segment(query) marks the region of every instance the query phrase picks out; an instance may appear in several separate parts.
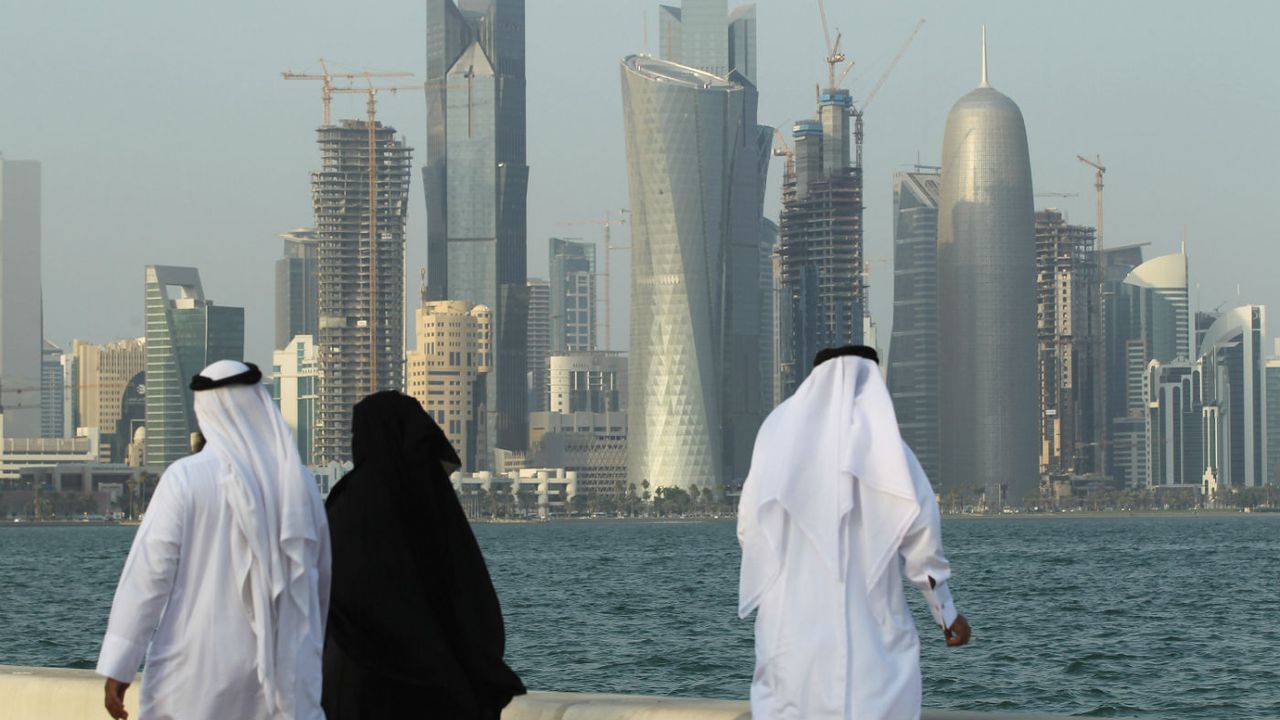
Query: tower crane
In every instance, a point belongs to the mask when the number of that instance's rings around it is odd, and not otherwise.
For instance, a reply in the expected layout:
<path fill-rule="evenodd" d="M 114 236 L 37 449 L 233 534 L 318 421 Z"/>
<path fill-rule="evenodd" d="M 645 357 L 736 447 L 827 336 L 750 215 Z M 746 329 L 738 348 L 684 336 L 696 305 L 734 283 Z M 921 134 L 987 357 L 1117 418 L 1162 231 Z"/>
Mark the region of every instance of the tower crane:
<path fill-rule="evenodd" d="M 319 74 L 309 74 L 286 71 L 281 74 L 284 80 L 322 80 L 322 101 L 323 111 L 322 127 L 328 127 L 331 123 L 331 102 L 334 89 L 332 83 L 333 78 L 340 78 L 348 80 L 365 79 L 373 77 L 412 77 L 412 72 L 376 72 L 370 71 L 331 73 L 324 58 L 319 58 L 322 72 Z"/>
<path fill-rule="evenodd" d="M 1097 472 L 1106 473 L 1109 416 L 1107 406 L 1105 348 L 1105 317 L 1104 308 L 1106 284 L 1105 271 L 1105 250 L 1103 230 L 1103 190 L 1106 167 L 1102 165 L 1100 155 L 1095 155 L 1095 159 L 1091 160 L 1079 154 L 1076 159 L 1095 170 L 1096 210 L 1096 242 L 1098 295 L 1096 304 L 1095 330 L 1096 342 L 1095 358 L 1097 365 L 1095 388 L 1095 405 L 1100 421 L 1097 425 L 1098 440 Z"/>
<path fill-rule="evenodd" d="M 829 79 L 828 88 L 836 88 L 836 67 L 846 61 L 846 56 L 840 49 L 842 35 L 837 27 L 836 39 L 833 43 L 829 30 L 824 1 L 818 0 L 819 9 L 827 52 L 825 60 L 829 67 L 828 75 Z"/>
<path fill-rule="evenodd" d="M 776 126 L 774 129 L 775 141 L 772 150 L 772 155 L 776 157 L 785 157 L 785 177 L 791 177 L 795 173 L 794 156 L 794 151 L 787 143 L 780 129 Z"/>
<path fill-rule="evenodd" d="M 865 112 L 909 48 L 927 20 L 921 17 L 916 24 L 911 32 L 885 70 L 879 78 L 859 107 L 853 110 L 855 129 L 855 150 L 856 164 L 860 169 L 862 166 L 862 153 L 864 132 L 863 127 L 863 116 Z M 852 68 L 852 62 L 845 74 Z"/>
<path fill-rule="evenodd" d="M 566 221 L 559 224 L 567 226 L 593 225 L 603 228 L 603 238 L 605 269 L 603 275 L 605 281 L 604 296 L 604 335 L 601 349 L 608 351 L 611 347 L 611 315 L 610 310 L 611 288 L 611 278 L 610 261 L 611 251 L 629 249 L 631 245 L 617 246 L 611 244 L 611 226 L 626 224 L 627 220 L 620 215 L 631 213 L 628 209 L 620 209 L 618 218 L 613 218 L 608 210 L 601 218 Z"/>

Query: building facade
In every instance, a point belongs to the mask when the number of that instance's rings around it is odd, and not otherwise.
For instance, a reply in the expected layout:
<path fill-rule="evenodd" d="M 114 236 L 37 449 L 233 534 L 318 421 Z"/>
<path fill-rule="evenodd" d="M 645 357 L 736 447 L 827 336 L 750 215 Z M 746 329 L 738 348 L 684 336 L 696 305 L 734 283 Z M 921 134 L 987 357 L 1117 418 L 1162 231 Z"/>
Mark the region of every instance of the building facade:
<path fill-rule="evenodd" d="M 935 172 L 898 172 L 893 178 L 894 216 L 894 309 L 888 363 L 888 386 L 903 439 L 912 448 L 927 476 L 934 482 L 939 482 L 937 306 L 937 225 L 940 175 Z"/>
<path fill-rule="evenodd" d="M 321 383 L 314 440 L 315 462 L 342 461 L 350 457 L 351 408 L 364 396 L 382 390 L 404 388 L 404 282 L 405 226 L 410 178 L 411 151 L 392 127 L 378 123 L 371 129 L 366 122 L 346 120 L 317 130 L 322 162 L 320 170 L 312 174 L 312 185 L 319 312 L 317 334 Z M 377 170 L 371 174 L 369 153 L 372 146 Z"/>
<path fill-rule="evenodd" d="M 314 451 L 314 437 L 319 395 L 320 375 L 317 348 L 311 335 L 297 335 L 284 348 L 273 353 L 272 381 L 271 387 L 273 399 L 293 434 L 303 463 L 309 465 L 313 463 Z"/>
<path fill-rule="evenodd" d="M 772 129 L 756 124 L 757 91 L 747 76 L 728 66 L 728 17 L 724 2 L 686 0 L 679 15 L 664 11 L 664 52 L 676 61 L 636 55 L 624 58 L 621 68 L 632 229 L 632 266 L 628 463 L 629 483 L 699 488 L 719 494 L 728 479 L 745 477 L 756 432 L 763 415 L 762 394 L 741 390 L 762 386 L 758 335 L 762 301 L 759 278 L 760 222 Z"/>
<path fill-rule="evenodd" d="M 42 170 L 40 162 L 11 160 L 0 157 L 0 405 L 3 409 L 5 437 L 37 438 L 41 433 L 42 349 L 44 345 L 42 310 L 41 263 L 42 221 Z"/>
<path fill-rule="evenodd" d="M 47 339 L 43 342 L 42 351 L 40 393 L 41 427 L 40 437 L 49 438 L 60 438 L 65 436 L 63 350 Z"/>
<path fill-rule="evenodd" d="M 551 356 L 549 364 L 549 411 L 559 413 L 591 412 L 596 413 L 625 411 L 627 407 L 627 358 L 620 353 L 606 352 L 582 352 Z"/>
<path fill-rule="evenodd" d="M 597 350 L 597 335 L 596 312 L 597 303 L 596 280 L 597 273 L 596 246 L 592 243 L 551 237 L 549 249 L 550 285 L 550 316 L 551 350 L 555 352 L 576 352 Z"/>
<path fill-rule="evenodd" d="M 989 86 L 984 58 L 981 85 L 957 101 L 948 114 L 943 144 L 938 223 L 938 351 L 939 375 L 940 469 L 943 488 L 983 485 L 988 508 L 1028 498 L 1039 488 L 1039 417 L 1036 357 L 1035 235 L 1032 182 L 1025 127 L 1021 111 L 1011 99 Z"/>
<path fill-rule="evenodd" d="M 242 360 L 244 351 L 244 308 L 217 305 L 205 298 L 197 270 L 193 268 L 148 265 L 145 270 L 146 376 L 145 408 L 146 426 L 146 465 L 164 467 L 190 453 L 190 434 L 198 430 L 189 383 L 191 378 L 210 363 L 222 359 Z"/>
<path fill-rule="evenodd" d="M 104 345 L 78 340 L 72 341 L 71 354 L 75 357 L 76 379 L 77 421 L 75 428 L 98 428 L 105 446 L 101 454 L 103 459 L 118 463 L 126 461 L 128 444 L 132 437 L 132 428 L 121 437 L 117 435 L 118 423 L 123 419 L 128 386 L 135 377 L 145 374 L 147 363 L 145 338 L 121 339 Z"/>
<path fill-rule="evenodd" d="M 488 447 L 483 419 L 485 411 L 484 376 L 491 370 L 492 324 L 491 313 L 487 307 L 461 301 L 425 301 L 415 314 L 416 349 L 406 355 L 407 393 L 418 400 L 449 438 L 463 463 L 463 471 L 485 468 Z"/>
<path fill-rule="evenodd" d="M 1207 332 L 1200 350 L 1203 390 L 1206 476 L 1211 476 L 1221 488 L 1257 487 L 1265 484 L 1268 477 L 1268 431 L 1266 374 L 1264 370 L 1264 348 L 1267 338 L 1264 306 L 1245 305 L 1223 313 Z"/>
<path fill-rule="evenodd" d="M 1095 400 L 1099 339 L 1098 332 L 1098 264 L 1094 228 L 1069 224 L 1059 210 L 1039 210 L 1035 215 L 1037 342 L 1040 407 L 1040 472 L 1054 478 L 1095 473 L 1099 441 L 1095 431 L 1096 419 Z"/>
<path fill-rule="evenodd" d="M 527 366 L 527 406 L 531 412 L 546 410 L 548 387 L 548 358 L 553 351 L 554 339 L 554 289 L 546 280 L 530 279 L 527 284 L 528 292 L 528 303 L 526 331 Z"/>
<path fill-rule="evenodd" d="M 283 257 L 275 262 L 275 350 L 284 349 L 294 337 L 301 335 L 316 337 L 318 333 L 318 238 L 313 230 L 306 228 L 298 228 L 277 236 L 283 241 Z"/>
<path fill-rule="evenodd" d="M 427 163 L 423 170 L 427 210 L 428 252 L 428 294 L 431 301 L 456 300 L 483 305 L 492 310 L 492 369 L 486 375 L 486 421 L 493 448 L 520 451 L 527 446 L 526 288 L 527 192 L 529 170 L 526 159 L 525 0 L 429 0 L 427 6 Z"/>
<path fill-rule="evenodd" d="M 1145 444 L 1148 455 L 1146 463 L 1146 488 L 1201 488 L 1205 468 L 1202 430 L 1203 402 L 1202 374 L 1199 363 L 1183 360 L 1164 363 L 1152 360 L 1145 375 L 1144 389 L 1147 402 L 1147 415 Z"/>

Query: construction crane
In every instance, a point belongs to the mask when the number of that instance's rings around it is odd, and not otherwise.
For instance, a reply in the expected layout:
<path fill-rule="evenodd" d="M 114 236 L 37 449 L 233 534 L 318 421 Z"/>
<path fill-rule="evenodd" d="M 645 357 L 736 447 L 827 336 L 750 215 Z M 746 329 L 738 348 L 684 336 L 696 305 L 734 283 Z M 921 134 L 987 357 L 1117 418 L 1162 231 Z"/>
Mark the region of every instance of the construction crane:
<path fill-rule="evenodd" d="M 855 131 L 855 151 L 856 165 L 860 168 L 862 167 L 864 130 L 863 125 L 863 116 L 865 112 L 909 48 L 926 22 L 926 18 L 920 18 L 911 32 L 885 70 L 860 105 L 851 111 L 854 117 Z M 852 68 L 852 62 L 845 74 Z"/>
<path fill-rule="evenodd" d="M 836 67 L 846 61 L 846 56 L 840 49 L 842 35 L 838 28 L 834 43 L 830 35 L 824 0 L 818 0 L 819 9 L 827 52 L 825 60 L 829 67 L 829 76 L 828 88 L 836 88 Z"/>
<path fill-rule="evenodd" d="M 794 151 L 787 143 L 780 129 L 779 127 L 774 127 L 775 141 L 772 150 L 772 155 L 776 157 L 785 157 L 785 177 L 791 177 L 794 173 L 795 169 L 794 162 Z"/>
<path fill-rule="evenodd" d="M 378 392 L 378 315 L 377 311 L 378 279 L 377 245 L 378 237 L 377 214 L 378 210 L 377 155 L 377 132 L 376 109 L 378 92 L 395 94 L 402 91 L 423 91 L 426 85 L 375 86 L 372 80 L 373 74 L 365 75 L 367 87 L 353 87 L 331 88 L 330 93 L 363 94 L 367 96 L 368 166 L 368 199 L 369 211 L 368 236 L 369 258 L 369 316 L 368 323 L 370 354 L 370 393 Z"/>
<path fill-rule="evenodd" d="M 567 226 L 575 226 L 588 225 L 603 227 L 604 264 L 605 268 L 603 275 L 605 283 L 604 294 L 604 335 L 601 349 L 608 351 L 611 346 L 611 315 L 610 311 L 611 283 L 610 257 L 612 251 L 617 250 L 630 249 L 630 245 L 618 246 L 611 244 L 611 226 L 626 224 L 627 220 L 620 215 L 630 213 L 629 209 L 619 209 L 619 217 L 615 218 L 611 217 L 610 212 L 606 211 L 602 218 L 566 221 L 559 224 Z"/>
<path fill-rule="evenodd" d="M 1096 244 L 1098 295 L 1096 304 L 1095 330 L 1096 342 L 1095 359 L 1097 363 L 1095 390 L 1095 406 L 1100 417 L 1097 463 L 1097 472 L 1106 474 L 1108 430 L 1108 417 L 1106 385 L 1105 340 L 1104 324 L 1105 320 L 1104 307 L 1106 286 L 1105 269 L 1105 250 L 1103 230 L 1103 197 L 1104 177 L 1106 170 L 1099 155 L 1095 155 L 1095 159 L 1091 160 L 1081 155 L 1076 155 L 1079 161 L 1093 168 L 1095 173 L 1096 209 Z"/>
<path fill-rule="evenodd" d="M 283 80 L 322 80 L 322 104 L 323 108 L 322 121 L 322 127 L 328 127 L 331 123 L 331 101 L 334 88 L 332 82 L 333 78 L 340 78 L 349 80 L 366 79 L 373 77 L 413 77 L 411 72 L 377 72 L 369 71 L 332 73 L 328 70 L 325 58 L 320 58 L 319 62 L 322 70 L 321 74 L 313 74 L 299 73 L 287 71 L 282 73 Z"/>
<path fill-rule="evenodd" d="M 1078 197 L 1078 193 L 1047 192 L 1043 192 L 1039 193 L 1035 193 L 1035 197 L 1048 197 L 1069 198 Z"/>

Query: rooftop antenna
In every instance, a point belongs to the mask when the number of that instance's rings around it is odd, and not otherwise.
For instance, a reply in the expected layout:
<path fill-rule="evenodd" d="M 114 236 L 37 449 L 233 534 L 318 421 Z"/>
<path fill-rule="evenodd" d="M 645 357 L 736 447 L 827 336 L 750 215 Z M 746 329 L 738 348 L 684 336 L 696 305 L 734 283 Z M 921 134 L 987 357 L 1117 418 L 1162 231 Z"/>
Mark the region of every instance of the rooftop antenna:
<path fill-rule="evenodd" d="M 981 65 L 981 80 L 980 87 L 986 88 L 990 86 L 988 82 L 987 57 L 986 26 L 983 23 L 982 30 Z"/>

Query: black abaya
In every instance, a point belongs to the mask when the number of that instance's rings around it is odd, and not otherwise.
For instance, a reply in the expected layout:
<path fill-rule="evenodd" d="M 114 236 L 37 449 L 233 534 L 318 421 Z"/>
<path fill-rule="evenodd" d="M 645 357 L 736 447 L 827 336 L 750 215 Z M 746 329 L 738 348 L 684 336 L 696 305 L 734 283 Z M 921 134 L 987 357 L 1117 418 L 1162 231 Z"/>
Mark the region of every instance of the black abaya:
<path fill-rule="evenodd" d="M 333 580 L 326 638 L 323 705 L 329 720 L 390 717 L 495 720 L 513 696 L 526 692 L 520 680 L 504 663 L 505 632 L 500 606 L 481 553 L 446 473 L 460 464 L 446 437 L 417 401 L 394 391 L 371 395 L 356 405 L 353 420 L 354 468 L 335 486 L 326 503 L 333 548 Z"/>

